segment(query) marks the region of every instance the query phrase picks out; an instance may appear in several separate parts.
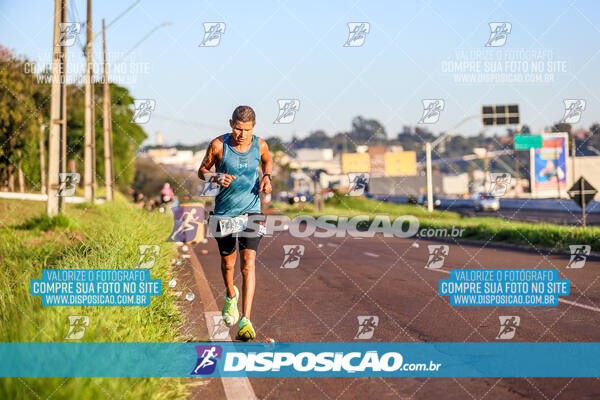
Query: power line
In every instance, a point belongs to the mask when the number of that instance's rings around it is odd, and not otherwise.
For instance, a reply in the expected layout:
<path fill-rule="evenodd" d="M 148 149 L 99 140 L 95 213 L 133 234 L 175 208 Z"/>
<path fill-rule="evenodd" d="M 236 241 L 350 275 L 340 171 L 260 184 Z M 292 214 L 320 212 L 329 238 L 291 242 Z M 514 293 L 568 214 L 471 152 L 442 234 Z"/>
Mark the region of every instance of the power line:
<path fill-rule="evenodd" d="M 105 29 L 107 29 L 112 25 L 119 19 L 124 15 L 138 4 L 142 0 L 138 0 L 131 5 L 131 6 L 126 9 L 108 24 Z M 96 36 L 102 33 L 100 32 L 98 33 L 96 33 L 95 36 Z"/>
<path fill-rule="evenodd" d="M 119 63 L 129 55 L 134 50 L 142 43 L 147 39 L 155 32 L 162 27 L 165 27 L 172 24 L 173 23 L 167 22 L 163 22 L 165 23 L 160 24 L 155 27 L 150 31 L 141 39 L 124 55 L 117 61 L 117 65 Z"/>

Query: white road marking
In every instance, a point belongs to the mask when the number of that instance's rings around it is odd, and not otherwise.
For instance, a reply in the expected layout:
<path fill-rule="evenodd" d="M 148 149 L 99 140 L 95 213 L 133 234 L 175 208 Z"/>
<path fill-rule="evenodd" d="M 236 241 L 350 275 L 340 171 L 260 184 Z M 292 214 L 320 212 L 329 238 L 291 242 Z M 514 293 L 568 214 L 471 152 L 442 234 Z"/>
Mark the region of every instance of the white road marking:
<path fill-rule="evenodd" d="M 327 243 L 327 246 L 332 247 L 337 247 L 339 246 L 333 243 Z"/>
<path fill-rule="evenodd" d="M 379 256 L 380 255 L 368 252 L 363 252 L 363 254 L 371 257 L 378 258 Z"/>
<path fill-rule="evenodd" d="M 425 269 L 432 271 L 440 272 L 448 274 L 450 274 L 450 271 L 445 270 L 441 269 L 427 268 Z"/>
<path fill-rule="evenodd" d="M 582 308 L 597 312 L 600 312 L 600 308 L 586 305 L 575 302 L 568 300 L 560 298 L 559 297 L 559 302 Z"/>
<path fill-rule="evenodd" d="M 600 312 L 600 308 L 596 307 L 590 306 L 561 298 L 559 298 L 559 302 L 571 305 L 572 306 L 578 307 L 589 310 L 597 312 Z M 428 270 L 440 272 L 448 274 L 450 274 L 450 271 L 445 270 L 441 269 L 428 269 Z"/>

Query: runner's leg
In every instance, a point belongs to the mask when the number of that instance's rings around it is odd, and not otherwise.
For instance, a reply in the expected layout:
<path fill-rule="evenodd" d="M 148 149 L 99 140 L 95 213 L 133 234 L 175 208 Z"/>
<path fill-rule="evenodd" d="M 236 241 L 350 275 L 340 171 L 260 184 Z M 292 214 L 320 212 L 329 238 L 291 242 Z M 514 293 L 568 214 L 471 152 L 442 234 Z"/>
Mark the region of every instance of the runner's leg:
<path fill-rule="evenodd" d="M 238 289 L 233 285 L 234 277 L 234 270 L 236 259 L 236 252 L 235 248 L 236 244 L 236 237 L 231 235 L 223 237 L 216 238 L 218 243 L 221 257 L 221 269 L 223 278 L 226 288 L 226 293 L 224 305 L 222 312 L 223 320 L 227 326 L 233 326 L 239 319 L 239 313 L 237 305 L 239 300 Z"/>
<path fill-rule="evenodd" d="M 224 282 L 227 292 L 227 296 L 231 298 L 235 296 L 234 285 L 234 270 L 236 259 L 237 253 L 233 252 L 231 255 L 221 256 L 221 269 Z"/>
<path fill-rule="evenodd" d="M 221 258 L 221 268 L 223 279 L 227 292 L 227 296 L 231 297 L 235 297 L 234 284 L 234 269 L 237 255 L 236 250 L 236 236 L 231 235 L 220 237 L 215 237 L 218 245 Z"/>
<path fill-rule="evenodd" d="M 250 319 L 251 310 L 255 288 L 255 264 L 256 250 L 244 249 L 240 250 L 241 260 L 241 270 L 243 278 L 243 296 L 242 294 L 243 302 L 243 316 Z"/>
<path fill-rule="evenodd" d="M 246 341 L 256 339 L 256 333 L 250 321 L 250 317 L 255 288 L 255 262 L 256 254 L 262 235 L 258 226 L 249 223 L 247 229 L 238 236 L 239 242 L 239 247 L 241 266 L 241 270 L 243 278 L 243 318 L 241 318 L 238 331 L 236 338 Z"/>

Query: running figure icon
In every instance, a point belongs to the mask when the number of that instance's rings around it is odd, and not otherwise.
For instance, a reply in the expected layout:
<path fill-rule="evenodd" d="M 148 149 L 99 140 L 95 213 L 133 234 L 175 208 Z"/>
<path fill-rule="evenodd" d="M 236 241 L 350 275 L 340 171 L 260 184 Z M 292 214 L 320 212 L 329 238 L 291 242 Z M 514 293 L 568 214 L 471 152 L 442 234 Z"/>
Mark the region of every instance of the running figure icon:
<path fill-rule="evenodd" d="M 203 369 L 214 364 L 215 362 L 211 359 L 216 356 L 216 349 L 214 346 L 209 349 L 205 350 L 202 355 L 203 359 L 195 368 L 193 374 L 197 374 L 199 369 Z"/>
<path fill-rule="evenodd" d="M 196 221 L 195 222 L 197 209 L 193 207 L 191 210 L 183 213 L 180 224 L 176 230 L 171 234 L 170 240 L 175 241 L 177 237 L 186 232 L 195 230 L 200 222 Z"/>
<path fill-rule="evenodd" d="M 202 345 L 195 347 L 198 357 L 195 368 L 191 373 L 191 375 L 211 375 L 215 370 L 217 366 L 217 360 L 221 359 L 223 351 L 222 346 L 212 345 Z"/>

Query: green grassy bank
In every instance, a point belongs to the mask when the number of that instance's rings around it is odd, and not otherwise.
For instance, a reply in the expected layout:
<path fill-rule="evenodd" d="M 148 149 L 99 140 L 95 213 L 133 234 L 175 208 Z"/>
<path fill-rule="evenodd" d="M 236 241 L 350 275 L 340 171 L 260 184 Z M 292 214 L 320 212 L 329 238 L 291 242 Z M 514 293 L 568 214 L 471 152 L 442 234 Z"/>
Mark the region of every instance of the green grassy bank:
<path fill-rule="evenodd" d="M 165 242 L 173 222 L 168 215 L 143 211 L 130 204 L 120 195 L 114 202 L 101 205 L 67 205 L 65 215 L 49 219 L 45 215 L 45 202 L 40 202 L 0 199 L 0 284 L 2 288 L 0 299 L 0 342 L 74 342 L 64 339 L 69 329 L 68 315 L 89 315 L 90 322 L 80 342 L 163 342 L 180 341 L 179 330 L 183 317 L 172 296 L 164 293 L 171 276 L 169 261 L 173 254 L 174 244 Z M 30 279 L 40 279 L 42 268 L 133 268 L 138 260 L 140 244 L 159 244 L 161 248 L 160 256 L 151 272 L 152 278 L 162 279 L 163 295 L 153 297 L 149 307 L 42 307 L 40 297 L 30 296 Z M 42 398 L 65 399 L 169 399 L 186 398 L 188 389 L 182 379 L 160 378 L 1 378 L 0 383 L 0 399 Z"/>

